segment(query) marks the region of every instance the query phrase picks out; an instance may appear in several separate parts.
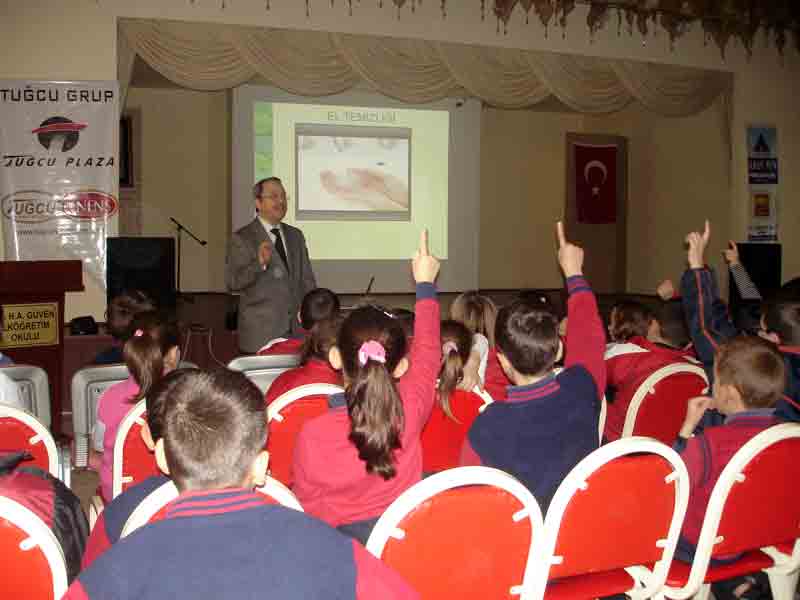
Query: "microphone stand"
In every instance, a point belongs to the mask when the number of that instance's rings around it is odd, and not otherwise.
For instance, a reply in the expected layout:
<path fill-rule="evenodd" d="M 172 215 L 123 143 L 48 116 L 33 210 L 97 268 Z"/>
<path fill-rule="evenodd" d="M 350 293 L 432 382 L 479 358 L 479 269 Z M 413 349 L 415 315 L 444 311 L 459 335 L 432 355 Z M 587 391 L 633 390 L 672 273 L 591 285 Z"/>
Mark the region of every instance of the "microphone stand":
<path fill-rule="evenodd" d="M 173 217 L 169 217 L 176 227 L 177 235 L 177 293 L 179 297 L 182 296 L 181 287 L 181 246 L 182 234 L 184 231 L 201 246 L 205 246 L 207 244 L 207 240 L 201 240 L 189 229 Z"/>

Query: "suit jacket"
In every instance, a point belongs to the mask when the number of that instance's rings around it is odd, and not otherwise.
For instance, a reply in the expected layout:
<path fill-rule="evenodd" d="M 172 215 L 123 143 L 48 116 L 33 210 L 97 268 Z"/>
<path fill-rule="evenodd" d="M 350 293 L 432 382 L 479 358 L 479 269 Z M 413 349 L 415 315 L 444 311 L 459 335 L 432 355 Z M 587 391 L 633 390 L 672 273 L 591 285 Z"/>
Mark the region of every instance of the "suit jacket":
<path fill-rule="evenodd" d="M 229 243 L 226 264 L 226 279 L 229 290 L 240 293 L 238 320 L 239 347 L 244 352 L 255 353 L 269 340 L 289 334 L 296 322 L 296 316 L 304 295 L 316 286 L 304 236 L 298 228 L 282 223 L 283 241 L 288 255 L 289 269 L 274 247 L 268 269 L 262 269 L 258 257 L 258 249 L 263 240 L 272 243 L 261 221 L 257 218 L 234 233 Z"/>

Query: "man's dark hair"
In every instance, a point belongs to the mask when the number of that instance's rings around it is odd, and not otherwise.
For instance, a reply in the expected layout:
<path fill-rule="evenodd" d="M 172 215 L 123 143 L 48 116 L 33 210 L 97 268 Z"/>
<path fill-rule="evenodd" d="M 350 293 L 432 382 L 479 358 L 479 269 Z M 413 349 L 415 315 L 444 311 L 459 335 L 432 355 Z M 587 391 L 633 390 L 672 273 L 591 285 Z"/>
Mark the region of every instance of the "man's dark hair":
<path fill-rule="evenodd" d="M 186 369 L 177 374 L 171 385 L 166 404 L 163 435 L 166 460 L 173 480 L 180 491 L 189 490 L 217 489 L 240 486 L 245 480 L 258 454 L 265 446 L 267 435 L 263 394 L 243 373 L 224 369 L 211 372 L 194 369 Z"/>
<path fill-rule="evenodd" d="M 499 311 L 495 326 L 495 341 L 498 351 L 506 357 L 516 371 L 523 375 L 534 376 L 543 374 L 550 370 L 557 360 L 559 345 L 558 326 L 559 322 L 557 316 L 549 309 L 538 303 L 533 303 L 525 299 L 517 299 Z"/>
<path fill-rule="evenodd" d="M 671 346 L 675 348 L 683 348 L 689 344 L 690 340 L 690 335 L 687 327 L 684 313 L 682 303 L 680 299 L 676 299 L 662 302 L 655 307 L 654 316 L 659 325 L 661 333 L 661 337 Z"/>
<path fill-rule="evenodd" d="M 253 187 L 253 193 L 254 199 L 258 199 L 262 196 L 263 190 L 264 185 L 271 182 L 276 183 L 283 186 L 281 179 L 277 177 L 268 177 L 260 180 L 255 183 Z"/>
<path fill-rule="evenodd" d="M 300 309 L 300 322 L 302 327 L 309 331 L 313 328 L 316 323 L 324 319 L 331 319 L 338 315 L 340 308 L 340 302 L 338 296 L 328 288 L 315 288 L 307 293 L 303 298 Z"/>

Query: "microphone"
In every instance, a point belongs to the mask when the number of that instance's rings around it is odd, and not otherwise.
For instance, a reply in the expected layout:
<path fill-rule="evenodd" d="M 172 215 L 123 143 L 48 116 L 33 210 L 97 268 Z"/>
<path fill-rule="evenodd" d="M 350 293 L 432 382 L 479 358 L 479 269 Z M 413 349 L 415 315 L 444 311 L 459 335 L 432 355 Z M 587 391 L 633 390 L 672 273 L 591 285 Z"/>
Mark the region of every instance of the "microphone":
<path fill-rule="evenodd" d="M 363 295 L 366 297 L 370 294 L 371 290 L 375 280 L 375 276 L 371 276 L 367 287 Z"/>

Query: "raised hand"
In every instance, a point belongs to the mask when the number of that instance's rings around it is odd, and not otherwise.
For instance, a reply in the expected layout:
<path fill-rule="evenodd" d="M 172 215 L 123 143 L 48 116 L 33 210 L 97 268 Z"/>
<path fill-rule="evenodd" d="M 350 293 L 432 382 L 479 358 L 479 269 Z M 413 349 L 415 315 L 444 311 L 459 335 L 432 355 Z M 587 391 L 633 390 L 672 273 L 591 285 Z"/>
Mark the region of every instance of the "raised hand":
<path fill-rule="evenodd" d="M 737 244 L 733 241 L 729 240 L 728 244 L 728 248 L 723 251 L 723 255 L 728 265 L 732 267 L 736 265 L 740 264 L 740 262 Z"/>
<path fill-rule="evenodd" d="M 272 245 L 266 240 L 259 245 L 258 252 L 258 258 L 260 265 L 261 263 L 262 268 L 266 268 L 269 264 L 271 260 L 272 252 Z"/>
<path fill-rule="evenodd" d="M 687 438 L 691 436 L 704 414 L 706 410 L 712 407 L 713 399 L 707 396 L 700 396 L 689 399 L 687 403 L 687 410 L 685 419 L 679 433 L 681 437 Z"/>
<path fill-rule="evenodd" d="M 689 233 L 686 237 L 686 242 L 688 245 L 687 257 L 690 268 L 695 269 L 703 268 L 704 264 L 704 252 L 710 238 L 710 224 L 706 219 L 703 233 L 695 232 Z"/>
<path fill-rule="evenodd" d="M 582 270 L 584 255 L 583 249 L 576 245 L 569 243 L 566 238 L 564 231 L 563 223 L 559 221 L 556 226 L 557 230 L 558 250 L 558 260 L 565 277 L 569 277 L 582 274 Z"/>
<path fill-rule="evenodd" d="M 675 293 L 675 288 L 673 282 L 668 279 L 661 282 L 656 289 L 657 295 L 664 301 L 669 301 L 674 297 Z"/>
<path fill-rule="evenodd" d="M 412 271 L 415 282 L 420 283 L 428 282 L 433 283 L 438 275 L 440 264 L 438 260 L 430 254 L 428 240 L 428 233 L 427 229 L 423 229 L 420 236 L 419 246 L 412 260 Z"/>

